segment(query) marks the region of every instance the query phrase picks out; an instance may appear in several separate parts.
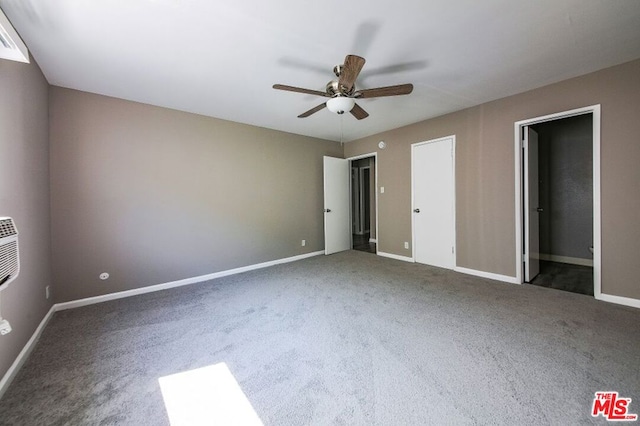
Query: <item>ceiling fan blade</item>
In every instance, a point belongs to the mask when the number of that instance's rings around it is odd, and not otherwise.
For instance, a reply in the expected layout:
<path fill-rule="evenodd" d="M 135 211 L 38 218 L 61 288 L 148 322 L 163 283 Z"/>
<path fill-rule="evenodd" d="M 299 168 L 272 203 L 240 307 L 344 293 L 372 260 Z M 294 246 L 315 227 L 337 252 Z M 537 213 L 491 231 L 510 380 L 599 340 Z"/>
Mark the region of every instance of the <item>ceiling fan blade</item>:
<path fill-rule="evenodd" d="M 321 110 L 326 107 L 326 103 L 323 103 L 299 115 L 298 118 L 305 118 Z"/>
<path fill-rule="evenodd" d="M 279 84 L 276 84 L 272 86 L 274 89 L 294 92 L 308 94 L 325 97 L 330 97 L 330 95 L 325 92 L 323 92 L 315 90 L 307 89 L 291 86 Z"/>
<path fill-rule="evenodd" d="M 346 55 L 344 63 L 340 72 L 339 82 L 340 86 L 343 86 L 347 91 L 351 90 L 357 78 L 365 63 L 365 59 L 361 57 L 354 55 Z"/>
<path fill-rule="evenodd" d="M 366 118 L 370 115 L 362 108 L 356 103 L 350 112 L 353 116 L 359 120 Z"/>
<path fill-rule="evenodd" d="M 403 84 L 401 85 L 383 87 L 361 90 L 355 93 L 353 97 L 360 98 L 370 98 L 391 96 L 402 95 L 406 95 L 411 93 L 413 89 L 413 84 Z"/>

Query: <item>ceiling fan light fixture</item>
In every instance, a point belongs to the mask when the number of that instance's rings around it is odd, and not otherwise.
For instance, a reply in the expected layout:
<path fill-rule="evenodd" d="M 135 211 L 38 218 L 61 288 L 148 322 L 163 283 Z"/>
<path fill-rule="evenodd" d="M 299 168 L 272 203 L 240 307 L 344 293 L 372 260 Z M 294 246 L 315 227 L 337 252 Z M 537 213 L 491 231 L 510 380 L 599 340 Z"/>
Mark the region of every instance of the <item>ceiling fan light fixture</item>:
<path fill-rule="evenodd" d="M 339 114 L 344 114 L 342 113 L 348 112 L 352 110 L 355 104 L 355 99 L 342 96 L 336 96 L 336 97 L 329 99 L 326 103 L 327 108 L 332 112 Z"/>
<path fill-rule="evenodd" d="M 360 105 L 356 104 L 355 99 L 359 99 L 406 95 L 412 92 L 413 84 L 405 84 L 361 90 L 356 90 L 356 81 L 365 62 L 364 58 L 354 55 L 346 55 L 343 65 L 339 65 L 334 68 L 334 72 L 338 78 L 327 83 L 325 92 L 280 84 L 273 84 L 274 89 L 307 94 L 328 98 L 325 102 L 299 115 L 298 118 L 305 118 L 327 107 L 331 112 L 341 115 L 348 111 L 358 120 L 366 119 L 369 115 Z"/>

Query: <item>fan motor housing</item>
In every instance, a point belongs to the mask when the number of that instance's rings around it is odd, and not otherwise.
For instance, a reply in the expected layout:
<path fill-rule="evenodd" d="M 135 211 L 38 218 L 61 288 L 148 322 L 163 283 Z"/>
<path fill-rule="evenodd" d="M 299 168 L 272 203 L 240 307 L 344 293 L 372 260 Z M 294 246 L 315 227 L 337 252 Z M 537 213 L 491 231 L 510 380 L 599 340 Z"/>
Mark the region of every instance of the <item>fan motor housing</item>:
<path fill-rule="evenodd" d="M 335 96 L 339 95 L 344 96 L 352 96 L 355 91 L 355 85 L 348 91 L 345 87 L 340 85 L 338 80 L 332 80 L 326 84 L 326 92 L 331 96 Z"/>

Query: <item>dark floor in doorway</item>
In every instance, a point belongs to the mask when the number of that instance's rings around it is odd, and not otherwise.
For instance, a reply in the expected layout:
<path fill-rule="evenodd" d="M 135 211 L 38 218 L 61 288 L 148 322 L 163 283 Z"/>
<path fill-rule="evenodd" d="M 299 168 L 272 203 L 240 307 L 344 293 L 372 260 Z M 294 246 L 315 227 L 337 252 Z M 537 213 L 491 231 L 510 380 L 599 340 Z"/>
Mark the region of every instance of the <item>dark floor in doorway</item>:
<path fill-rule="evenodd" d="M 355 250 L 367 252 L 372 253 L 376 253 L 376 243 L 370 242 L 370 233 L 366 233 L 362 235 L 353 234 L 353 249 Z"/>
<path fill-rule="evenodd" d="M 539 286 L 562 290 L 577 293 L 593 296 L 593 267 L 546 261 L 540 261 L 540 274 L 535 278 L 531 284 Z"/>

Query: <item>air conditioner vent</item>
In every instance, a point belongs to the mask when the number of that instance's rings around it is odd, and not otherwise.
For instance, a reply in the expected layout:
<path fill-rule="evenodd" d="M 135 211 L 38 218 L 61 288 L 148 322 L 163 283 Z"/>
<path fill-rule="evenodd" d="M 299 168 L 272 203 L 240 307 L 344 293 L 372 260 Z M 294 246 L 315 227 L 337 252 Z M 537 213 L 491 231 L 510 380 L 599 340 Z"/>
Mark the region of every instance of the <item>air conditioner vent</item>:
<path fill-rule="evenodd" d="M 6 217 L 0 217 L 0 290 L 4 289 L 11 282 L 17 277 L 20 271 L 18 237 L 18 231 L 12 218 Z"/>
<path fill-rule="evenodd" d="M 9 218 L 2 218 L 4 219 L 0 219 L 0 239 L 8 237 L 17 235 L 17 231 L 14 224 L 13 220 Z"/>
<path fill-rule="evenodd" d="M 17 241 L 13 241 L 0 247 L 0 285 L 7 283 L 8 284 L 9 280 L 16 276 L 19 269 L 18 260 L 18 248 Z"/>

